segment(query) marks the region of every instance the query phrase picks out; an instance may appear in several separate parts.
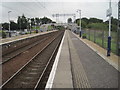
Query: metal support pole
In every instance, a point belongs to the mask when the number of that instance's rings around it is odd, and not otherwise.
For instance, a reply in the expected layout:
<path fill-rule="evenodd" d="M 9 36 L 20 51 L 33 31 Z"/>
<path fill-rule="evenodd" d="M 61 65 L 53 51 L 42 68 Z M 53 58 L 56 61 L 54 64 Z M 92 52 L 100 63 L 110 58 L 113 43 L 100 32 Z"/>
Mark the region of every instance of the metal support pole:
<path fill-rule="evenodd" d="M 79 34 L 80 38 L 82 36 L 81 27 L 81 10 L 77 10 L 77 12 L 78 12 L 80 16 L 80 20 L 79 24 L 80 28 L 80 36 Z"/>
<path fill-rule="evenodd" d="M 94 43 L 96 43 L 96 30 L 94 30 Z"/>
<path fill-rule="evenodd" d="M 10 17 L 9 13 L 12 11 L 8 11 L 8 16 L 9 24 L 9 37 L 11 37 L 10 25 Z"/>
<path fill-rule="evenodd" d="M 82 36 L 81 27 L 81 10 L 79 11 L 80 15 L 80 38 Z"/>
<path fill-rule="evenodd" d="M 117 53 L 119 57 L 120 55 L 120 0 L 119 0 L 118 5 L 118 30 L 117 33 L 118 31 L 117 39 L 118 37 L 117 42 Z"/>
<path fill-rule="evenodd" d="M 111 50 L 111 15 L 112 11 L 111 13 L 110 11 L 109 20 L 109 34 L 108 39 L 108 43 L 107 48 L 108 46 L 107 51 L 107 56 L 110 56 Z M 109 10 L 111 11 L 111 4 L 111 0 L 110 1 L 109 6 Z"/>
<path fill-rule="evenodd" d="M 35 32 L 36 30 L 36 18 L 35 20 Z"/>
<path fill-rule="evenodd" d="M 30 33 L 31 35 L 31 30 L 32 22 L 30 18 L 30 20 Z"/>

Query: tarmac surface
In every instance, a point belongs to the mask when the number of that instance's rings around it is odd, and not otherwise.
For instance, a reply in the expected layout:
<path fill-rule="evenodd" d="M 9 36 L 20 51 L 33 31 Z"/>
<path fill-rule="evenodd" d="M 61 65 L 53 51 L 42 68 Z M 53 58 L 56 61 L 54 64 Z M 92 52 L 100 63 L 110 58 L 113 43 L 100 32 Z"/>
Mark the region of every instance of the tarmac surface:
<path fill-rule="evenodd" d="M 118 88 L 119 84 L 118 81 L 120 74 L 118 70 L 119 65 L 119 61 L 117 56 L 113 54 L 112 53 L 110 57 L 106 57 L 105 54 L 106 51 L 97 45 L 85 39 L 82 39 L 76 35 L 72 32 L 68 30 L 66 30 L 61 44 L 57 55 L 49 78 L 47 83 L 46 88 Z M 33 37 L 37 35 L 44 34 L 44 33 L 37 33 L 39 34 L 26 35 L 8 38 L 6 39 L 2 39 L 2 41 L 0 44 L 11 42 L 12 42 L 26 38 L 31 37 Z M 94 48 L 95 48 L 95 50 L 91 49 Z M 48 32 L 44 32 L 46 33 Z"/>
<path fill-rule="evenodd" d="M 54 76 L 52 72 L 50 74 L 50 78 L 49 76 L 48 82 L 46 86 L 46 88 L 118 88 L 119 82 L 118 84 L 118 80 L 120 75 L 119 71 L 110 64 L 102 57 L 92 49 L 86 44 L 76 35 L 70 31 L 66 29 L 65 34 L 63 39 L 63 43 L 61 45 L 61 49 L 60 47 L 58 53 L 60 54 L 56 57 L 58 61 L 58 63 L 55 63 L 57 64 L 52 66 L 54 67 Z M 50 79 L 51 77 L 52 79 L 52 80 Z M 57 66 L 55 67 L 53 66 Z M 56 71 L 55 69 L 56 68 Z"/>
<path fill-rule="evenodd" d="M 83 66 L 87 76 L 89 82 L 91 87 L 94 88 L 117 88 L 118 86 L 118 71 L 114 68 L 108 63 L 100 56 L 90 48 L 84 43 L 80 40 L 72 33 L 69 31 L 70 36 L 72 40 L 74 46 L 77 52 L 81 62 Z"/>

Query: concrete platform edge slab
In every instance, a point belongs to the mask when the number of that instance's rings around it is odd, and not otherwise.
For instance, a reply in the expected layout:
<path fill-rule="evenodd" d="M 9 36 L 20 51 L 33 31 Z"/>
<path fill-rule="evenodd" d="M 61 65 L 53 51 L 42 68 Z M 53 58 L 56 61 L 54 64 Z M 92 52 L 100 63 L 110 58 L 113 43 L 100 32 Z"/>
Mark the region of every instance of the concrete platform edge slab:
<path fill-rule="evenodd" d="M 65 50 L 67 51 L 65 54 L 63 53 L 64 49 L 68 49 L 68 44 L 66 42 L 67 35 L 66 34 L 66 30 L 64 35 L 58 51 L 56 58 L 51 71 L 48 81 L 45 88 L 47 90 L 53 88 L 73 88 L 72 77 L 71 70 L 69 69 L 71 69 L 70 65 L 69 61 L 70 62 L 68 58 L 70 57 L 69 54 L 69 50 Z M 66 67 L 65 68 L 65 69 L 62 68 Z M 67 67 L 66 65 L 67 63 Z"/>

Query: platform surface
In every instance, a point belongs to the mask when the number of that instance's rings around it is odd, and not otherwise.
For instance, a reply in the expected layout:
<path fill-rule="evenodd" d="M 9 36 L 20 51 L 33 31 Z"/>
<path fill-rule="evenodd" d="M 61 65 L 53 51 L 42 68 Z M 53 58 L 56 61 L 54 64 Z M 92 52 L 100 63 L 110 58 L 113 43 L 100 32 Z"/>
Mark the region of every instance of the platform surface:
<path fill-rule="evenodd" d="M 47 82 L 46 88 L 82 88 L 118 88 L 118 77 L 120 74 L 117 69 L 116 69 L 105 60 L 93 50 L 74 34 L 70 31 L 66 30 L 62 46 L 59 57 L 58 63 L 56 66 L 56 71 L 53 73 L 56 75 L 52 75 L 52 71 L 50 74 L 50 79 L 52 76 L 53 80 L 48 79 L 48 84 Z M 49 86 L 50 83 L 51 85 L 51 87 L 47 87 Z"/>
<path fill-rule="evenodd" d="M 27 38 L 35 37 L 36 36 L 48 33 L 53 32 L 58 30 L 54 30 L 52 31 L 42 32 L 29 34 L 16 36 L 12 37 L 8 38 L 10 37 L 3 39 L 0 40 L 0 45 L 3 44 L 4 44 L 17 41 Z"/>

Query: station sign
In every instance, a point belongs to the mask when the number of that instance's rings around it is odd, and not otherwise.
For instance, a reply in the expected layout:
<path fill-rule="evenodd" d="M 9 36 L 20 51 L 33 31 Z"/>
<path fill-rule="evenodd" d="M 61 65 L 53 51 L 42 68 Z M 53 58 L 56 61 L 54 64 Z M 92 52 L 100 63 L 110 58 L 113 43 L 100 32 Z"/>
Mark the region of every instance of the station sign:
<path fill-rule="evenodd" d="M 112 9 L 111 8 L 107 10 L 106 15 L 107 17 L 112 15 Z"/>

